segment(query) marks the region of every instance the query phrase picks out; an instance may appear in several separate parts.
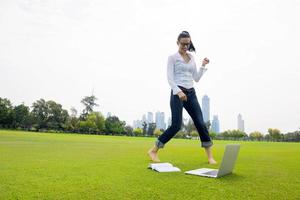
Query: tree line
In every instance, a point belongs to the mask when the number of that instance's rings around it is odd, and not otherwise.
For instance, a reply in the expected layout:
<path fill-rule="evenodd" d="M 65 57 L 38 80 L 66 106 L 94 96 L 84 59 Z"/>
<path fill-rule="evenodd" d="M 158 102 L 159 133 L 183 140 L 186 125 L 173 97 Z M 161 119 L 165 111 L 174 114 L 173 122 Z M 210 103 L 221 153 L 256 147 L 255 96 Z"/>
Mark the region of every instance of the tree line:
<path fill-rule="evenodd" d="M 94 134 L 116 135 L 137 136 L 152 136 L 157 137 L 163 133 L 165 129 L 158 129 L 155 123 L 143 123 L 141 128 L 134 128 L 129 125 L 126 125 L 126 122 L 121 120 L 116 116 L 109 116 L 105 118 L 101 112 L 95 111 L 95 107 L 99 106 L 96 102 L 97 98 L 93 95 L 89 96 L 85 96 L 81 101 L 84 107 L 84 108 L 79 114 L 75 107 L 70 108 L 70 113 L 62 107 L 62 105 L 52 100 L 48 100 L 40 99 L 34 102 L 31 107 L 27 106 L 23 103 L 19 105 L 14 106 L 9 99 L 0 97 L 0 128 L 5 129 L 14 129 L 30 131 L 47 132 L 64 132 L 71 133 Z M 257 131 L 249 133 L 249 135 L 242 131 L 238 130 L 227 130 L 220 133 L 215 133 L 210 130 L 210 135 L 213 139 L 226 140 L 240 140 L 263 141 L 281 141 L 300 142 L 300 131 L 296 131 L 282 134 L 280 130 L 273 128 L 269 128 L 267 135 Z M 191 118 L 186 124 L 182 123 L 182 129 L 176 134 L 176 138 L 198 139 L 199 135 Z M 206 124 L 209 131 L 211 125 L 209 121 Z"/>
<path fill-rule="evenodd" d="M 267 130 L 267 134 L 265 134 L 265 135 L 258 131 L 255 131 L 248 134 L 243 131 L 239 130 L 227 130 L 220 133 L 216 133 L 211 131 L 211 125 L 210 121 L 209 121 L 205 123 L 205 124 L 210 133 L 209 133 L 211 138 L 217 140 L 232 140 L 255 141 L 261 141 L 284 142 L 300 142 L 300 131 L 289 132 L 287 133 L 283 133 L 278 129 L 274 128 L 270 128 Z M 199 135 L 194 124 L 191 119 L 186 123 L 188 124 L 182 124 L 181 129 L 175 136 L 175 137 L 180 138 L 199 139 Z M 162 134 L 162 131 L 157 130 L 153 132 L 155 136 L 158 136 Z"/>
<path fill-rule="evenodd" d="M 62 107 L 62 105 L 52 100 L 47 101 L 43 99 L 40 99 L 34 102 L 31 107 L 27 106 L 23 103 L 14 107 L 9 99 L 0 97 L 0 128 L 5 129 L 13 129 L 43 132 L 68 132 L 88 134 L 132 134 L 132 127 L 126 126 L 126 122 L 121 120 L 116 116 L 110 116 L 105 118 L 101 112 L 94 111 L 94 108 L 99 105 L 95 103 L 97 99 L 94 95 L 85 97 L 80 101 L 85 107 L 79 115 L 78 112 L 73 106 L 70 113 Z"/>

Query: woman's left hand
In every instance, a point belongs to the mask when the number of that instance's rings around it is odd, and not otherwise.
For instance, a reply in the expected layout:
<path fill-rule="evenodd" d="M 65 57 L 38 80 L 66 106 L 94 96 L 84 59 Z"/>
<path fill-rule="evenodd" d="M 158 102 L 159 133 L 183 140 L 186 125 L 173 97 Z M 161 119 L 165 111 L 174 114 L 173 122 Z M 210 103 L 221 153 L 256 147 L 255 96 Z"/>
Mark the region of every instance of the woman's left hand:
<path fill-rule="evenodd" d="M 204 58 L 202 62 L 202 66 L 204 66 L 209 63 L 209 59 L 207 57 L 205 58 Z"/>

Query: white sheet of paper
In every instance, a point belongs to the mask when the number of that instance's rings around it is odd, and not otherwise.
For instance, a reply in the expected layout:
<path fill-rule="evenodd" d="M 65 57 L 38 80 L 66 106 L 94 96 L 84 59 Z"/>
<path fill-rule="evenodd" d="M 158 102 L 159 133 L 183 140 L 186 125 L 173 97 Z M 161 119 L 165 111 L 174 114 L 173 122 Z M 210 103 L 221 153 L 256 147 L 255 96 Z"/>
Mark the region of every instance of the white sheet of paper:
<path fill-rule="evenodd" d="M 152 168 L 150 169 L 160 172 L 176 172 L 181 171 L 178 167 L 174 167 L 172 164 L 168 163 L 154 163 L 150 164 L 148 168 Z"/>

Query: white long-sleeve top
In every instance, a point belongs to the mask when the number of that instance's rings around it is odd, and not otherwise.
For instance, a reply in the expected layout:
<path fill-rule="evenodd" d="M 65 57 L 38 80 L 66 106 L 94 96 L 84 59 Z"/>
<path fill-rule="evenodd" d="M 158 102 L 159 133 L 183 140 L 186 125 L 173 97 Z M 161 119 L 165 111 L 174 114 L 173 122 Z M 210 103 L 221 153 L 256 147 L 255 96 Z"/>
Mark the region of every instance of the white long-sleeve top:
<path fill-rule="evenodd" d="M 178 52 L 168 57 L 167 72 L 167 78 L 174 95 L 181 91 L 181 90 L 178 86 L 178 85 L 183 87 L 189 89 L 193 87 L 193 80 L 197 82 L 198 82 L 204 73 L 206 72 L 207 68 L 201 66 L 198 71 L 197 68 L 193 55 L 190 53 L 188 53 L 190 60 L 187 64 L 181 55 Z"/>

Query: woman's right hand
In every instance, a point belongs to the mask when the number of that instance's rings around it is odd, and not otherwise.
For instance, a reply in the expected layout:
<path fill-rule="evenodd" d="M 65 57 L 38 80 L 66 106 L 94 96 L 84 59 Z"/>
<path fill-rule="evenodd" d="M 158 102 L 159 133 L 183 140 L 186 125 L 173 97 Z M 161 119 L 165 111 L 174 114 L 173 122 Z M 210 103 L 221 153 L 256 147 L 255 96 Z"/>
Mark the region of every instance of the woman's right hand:
<path fill-rule="evenodd" d="M 177 94 L 179 97 L 181 101 L 187 101 L 187 96 L 181 91 L 178 93 Z"/>

